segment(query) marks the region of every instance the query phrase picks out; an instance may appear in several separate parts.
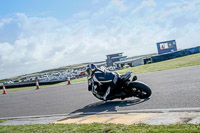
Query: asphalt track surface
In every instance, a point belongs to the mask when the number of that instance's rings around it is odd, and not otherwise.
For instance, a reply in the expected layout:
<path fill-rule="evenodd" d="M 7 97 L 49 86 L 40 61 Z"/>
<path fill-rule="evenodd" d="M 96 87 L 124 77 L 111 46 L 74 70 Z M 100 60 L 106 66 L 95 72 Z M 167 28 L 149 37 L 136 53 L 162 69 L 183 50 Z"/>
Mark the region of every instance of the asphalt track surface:
<path fill-rule="evenodd" d="M 0 97 L 0 118 L 7 117 L 31 116 L 42 115 L 62 114 L 77 113 L 98 112 L 121 111 L 132 110 L 153 109 L 186 108 L 200 108 L 200 66 L 191 66 L 193 67 L 188 67 L 176 69 L 154 72 L 143 74 L 138 74 L 138 80 L 144 82 L 149 85 L 153 92 L 150 98 L 146 100 L 142 100 L 135 98 L 130 98 L 123 100 L 118 99 L 106 103 L 95 98 L 91 93 L 87 91 L 87 82 L 69 85 L 62 85 L 51 87 L 47 87 L 36 90 L 34 89 L 14 92 L 10 92 L 5 95 L 1 94 Z"/>

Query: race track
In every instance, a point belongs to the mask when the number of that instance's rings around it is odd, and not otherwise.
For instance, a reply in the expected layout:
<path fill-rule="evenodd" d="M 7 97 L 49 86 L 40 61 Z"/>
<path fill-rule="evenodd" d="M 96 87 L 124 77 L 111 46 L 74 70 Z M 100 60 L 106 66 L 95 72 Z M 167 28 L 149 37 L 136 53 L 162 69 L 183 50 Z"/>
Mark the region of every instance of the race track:
<path fill-rule="evenodd" d="M 123 100 L 116 100 L 106 103 L 95 98 L 91 93 L 87 91 L 87 82 L 70 85 L 61 85 L 52 87 L 48 87 L 42 88 L 38 90 L 33 89 L 15 92 L 10 92 L 5 95 L 0 95 L 0 118 L 5 117 L 31 116 L 40 115 L 63 114 L 74 113 L 97 112 L 120 111 L 132 110 L 147 109 L 157 109 L 180 108 L 192 108 L 196 107 L 200 108 L 200 66 L 194 66 L 190 67 L 169 70 L 163 71 L 154 72 L 143 74 L 138 74 L 138 80 L 142 81 L 148 84 L 152 90 L 152 96 L 147 100 L 140 100 L 136 98 L 130 98 Z"/>

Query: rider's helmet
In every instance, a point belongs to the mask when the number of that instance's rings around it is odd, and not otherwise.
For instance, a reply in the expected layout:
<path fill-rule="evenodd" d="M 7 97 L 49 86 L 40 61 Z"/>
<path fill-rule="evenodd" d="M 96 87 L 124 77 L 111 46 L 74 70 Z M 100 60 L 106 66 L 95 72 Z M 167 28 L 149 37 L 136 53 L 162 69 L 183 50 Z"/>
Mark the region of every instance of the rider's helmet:
<path fill-rule="evenodd" d="M 86 68 L 86 71 L 88 75 L 88 77 L 91 77 L 93 73 L 96 69 L 97 68 L 96 65 L 92 64 L 88 64 Z"/>

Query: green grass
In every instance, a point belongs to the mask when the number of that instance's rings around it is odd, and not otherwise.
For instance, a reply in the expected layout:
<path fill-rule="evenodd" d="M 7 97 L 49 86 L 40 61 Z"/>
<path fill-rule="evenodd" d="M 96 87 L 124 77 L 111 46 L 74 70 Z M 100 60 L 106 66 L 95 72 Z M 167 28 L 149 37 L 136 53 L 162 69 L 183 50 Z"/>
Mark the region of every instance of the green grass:
<path fill-rule="evenodd" d="M 191 66 L 200 65 L 200 53 L 196 54 L 191 55 L 178 58 L 169 60 L 156 63 L 155 63 L 144 65 L 139 66 L 135 67 L 132 67 L 125 69 L 117 71 L 121 74 L 125 73 L 126 72 L 133 72 L 135 74 L 151 72 L 166 70 L 171 69 L 179 68 L 183 67 L 187 67 Z"/>
<path fill-rule="evenodd" d="M 6 121 L 8 120 L 1 120 L 0 118 L 0 123 Z"/>
<path fill-rule="evenodd" d="M 42 133 L 65 133 L 63 132 L 70 133 L 105 133 L 103 132 L 110 133 L 139 133 L 137 132 L 144 133 L 166 133 L 164 132 L 171 133 L 183 133 L 187 132 L 188 133 L 192 132 L 195 133 L 200 132 L 200 125 L 185 124 L 181 124 L 164 126 L 165 125 L 155 126 L 142 124 L 134 125 L 129 125 L 109 124 L 102 124 L 95 123 L 91 124 L 49 124 L 44 125 L 42 124 L 32 125 L 28 125 L 8 126 L 0 126 L 0 133 L 11 133 L 9 132 L 16 133 Z"/>
<path fill-rule="evenodd" d="M 72 83 L 83 82 L 87 80 L 87 77 L 82 77 L 84 78 L 75 79 L 71 81 Z"/>
<path fill-rule="evenodd" d="M 12 88 L 6 89 L 7 92 L 19 91 L 32 89 L 36 89 L 36 86 L 28 86 L 30 87 L 26 87 Z M 40 85 L 40 88 L 48 87 L 55 86 L 63 84 L 67 84 L 67 82 L 60 82 L 62 83 L 58 83 L 51 85 Z"/>

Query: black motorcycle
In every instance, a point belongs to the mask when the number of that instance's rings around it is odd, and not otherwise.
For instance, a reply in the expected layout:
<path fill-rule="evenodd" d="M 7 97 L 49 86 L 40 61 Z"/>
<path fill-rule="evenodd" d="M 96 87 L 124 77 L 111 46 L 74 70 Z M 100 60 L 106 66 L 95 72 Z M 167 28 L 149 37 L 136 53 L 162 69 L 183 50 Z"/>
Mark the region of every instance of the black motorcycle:
<path fill-rule="evenodd" d="M 120 99 L 124 100 L 123 99 L 131 97 L 137 97 L 141 99 L 144 99 L 150 97 L 151 93 L 152 93 L 150 88 L 144 83 L 137 81 L 137 76 L 132 76 L 132 74 L 132 72 L 128 72 L 122 75 L 119 75 L 116 84 L 117 88 L 113 90 L 111 94 L 110 93 L 108 97 L 106 100 Z M 99 73 L 101 72 L 95 73 L 95 70 L 88 78 L 88 90 L 92 92 L 93 95 L 97 98 L 104 101 L 103 96 L 106 92 L 106 91 L 110 84 L 109 83 L 109 82 L 113 82 L 114 78 L 111 77 L 112 81 L 104 80 L 102 80 L 104 76 L 102 76 L 104 73 Z M 101 75 L 100 77 L 99 74 Z M 113 71 L 112 73 L 114 73 Z M 130 78 L 132 77 L 132 79 Z"/>

